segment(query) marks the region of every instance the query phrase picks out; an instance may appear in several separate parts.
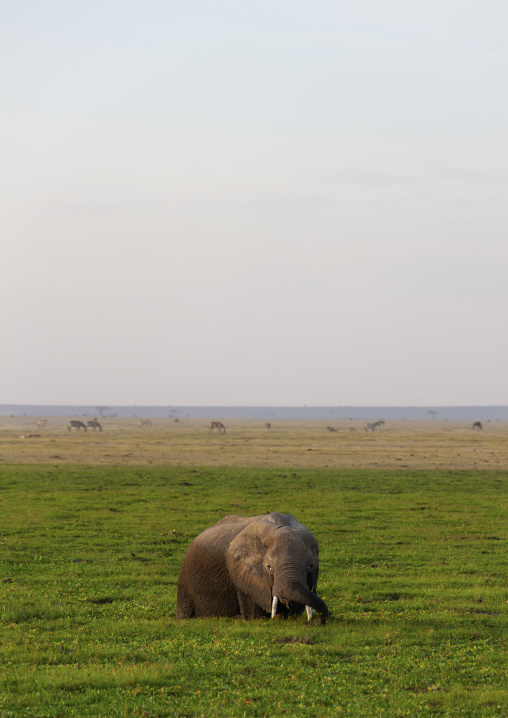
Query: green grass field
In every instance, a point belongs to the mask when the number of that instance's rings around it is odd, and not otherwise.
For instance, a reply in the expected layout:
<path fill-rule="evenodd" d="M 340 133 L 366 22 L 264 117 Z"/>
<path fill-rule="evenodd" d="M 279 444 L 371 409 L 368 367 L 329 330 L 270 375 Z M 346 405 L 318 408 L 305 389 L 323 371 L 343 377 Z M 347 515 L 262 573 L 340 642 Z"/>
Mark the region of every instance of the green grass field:
<path fill-rule="evenodd" d="M 335 716 L 508 716 L 508 554 L 507 550 L 508 472 L 243 468 L 19 465 L 2 467 L 0 477 L 0 717 L 10 716 Z M 227 513 L 250 515 L 270 510 L 293 513 L 321 542 L 321 572 L 319 592 L 332 611 L 328 625 L 306 624 L 305 618 L 247 621 L 231 619 L 175 621 L 176 579 L 187 546 L 195 535 Z"/>

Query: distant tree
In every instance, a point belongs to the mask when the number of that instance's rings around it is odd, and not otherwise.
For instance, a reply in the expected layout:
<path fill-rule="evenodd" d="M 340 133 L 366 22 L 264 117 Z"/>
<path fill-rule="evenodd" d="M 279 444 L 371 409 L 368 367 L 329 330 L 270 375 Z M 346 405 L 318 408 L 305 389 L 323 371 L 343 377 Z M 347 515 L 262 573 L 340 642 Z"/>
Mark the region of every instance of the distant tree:
<path fill-rule="evenodd" d="M 106 406 L 95 406 L 94 408 L 98 411 L 101 416 L 104 414 L 102 413 L 110 409 L 110 407 Z"/>
<path fill-rule="evenodd" d="M 434 421 L 436 417 L 439 413 L 439 411 L 435 410 L 428 410 L 428 412 L 427 413 L 431 415 L 431 416 Z"/>

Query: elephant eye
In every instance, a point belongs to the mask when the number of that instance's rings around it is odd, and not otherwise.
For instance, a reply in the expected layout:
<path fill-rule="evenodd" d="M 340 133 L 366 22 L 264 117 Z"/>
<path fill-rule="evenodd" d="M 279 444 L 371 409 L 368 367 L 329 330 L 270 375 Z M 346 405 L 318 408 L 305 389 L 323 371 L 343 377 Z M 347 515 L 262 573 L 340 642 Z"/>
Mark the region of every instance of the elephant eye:
<path fill-rule="evenodd" d="M 313 569 L 313 565 L 309 565 L 308 567 L 308 571 L 311 572 Z"/>
<path fill-rule="evenodd" d="M 266 567 L 269 572 L 272 573 L 273 573 L 272 567 L 269 565 L 266 566 Z"/>

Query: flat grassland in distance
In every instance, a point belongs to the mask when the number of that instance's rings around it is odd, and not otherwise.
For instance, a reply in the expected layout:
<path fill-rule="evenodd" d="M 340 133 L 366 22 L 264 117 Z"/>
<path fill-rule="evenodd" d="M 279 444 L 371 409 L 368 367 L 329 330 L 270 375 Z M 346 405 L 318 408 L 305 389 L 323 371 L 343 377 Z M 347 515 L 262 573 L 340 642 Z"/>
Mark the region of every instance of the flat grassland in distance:
<path fill-rule="evenodd" d="M 54 420 L 40 430 L 28 419 L 2 419 L 0 434 L 0 717 L 108 716 L 398 716 L 508 716 L 508 528 L 508 479 L 505 425 L 487 424 L 482 432 L 442 422 L 388 424 L 373 434 L 337 424 L 338 432 L 327 432 L 325 423 L 274 422 L 271 430 L 246 422 L 228 423 L 226 435 L 211 434 L 204 423 L 174 425 L 160 421 L 142 430 L 126 420 L 103 420 L 104 433 L 70 434 Z M 292 513 L 313 531 L 321 544 L 320 593 L 332 613 L 328 625 L 307 624 L 305 618 L 246 621 L 239 619 L 175 620 L 176 581 L 186 548 L 197 533 L 228 513 L 250 515 L 272 510 Z"/>
<path fill-rule="evenodd" d="M 35 463 L 110 465 L 239 466 L 314 468 L 475 469 L 508 469 L 508 422 L 485 422 L 483 430 L 472 430 L 471 424 L 439 421 L 415 422 L 411 421 L 389 422 L 374 431 L 365 431 L 363 423 L 351 421 L 336 421 L 333 426 L 336 431 L 327 431 L 327 421 L 273 421 L 269 430 L 262 421 L 237 420 L 226 423 L 226 434 L 209 431 L 210 421 L 182 419 L 178 423 L 171 419 L 154 419 L 150 427 L 138 428 L 135 419 L 100 418 L 103 431 L 67 431 L 68 419 L 49 419 L 45 428 L 39 429 L 35 417 L 0 417 L 0 463 Z"/>

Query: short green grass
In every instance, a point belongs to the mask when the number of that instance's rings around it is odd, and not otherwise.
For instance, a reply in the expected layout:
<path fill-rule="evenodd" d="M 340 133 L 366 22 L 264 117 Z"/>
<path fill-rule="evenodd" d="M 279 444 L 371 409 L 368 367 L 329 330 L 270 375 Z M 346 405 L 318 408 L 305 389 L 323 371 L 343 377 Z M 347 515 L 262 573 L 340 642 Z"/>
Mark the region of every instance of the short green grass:
<path fill-rule="evenodd" d="M 472 472 L 205 468 L 32 466 L 2 466 L 0 477 L 0 716 L 197 716 L 508 716 L 508 554 L 507 550 L 508 472 Z M 227 513 L 250 515 L 271 510 L 292 513 L 315 533 L 321 548 L 320 593 L 332 611 L 328 625 L 306 624 L 304 618 L 246 621 L 239 619 L 175 621 L 176 579 L 186 548 L 195 535 Z"/>

